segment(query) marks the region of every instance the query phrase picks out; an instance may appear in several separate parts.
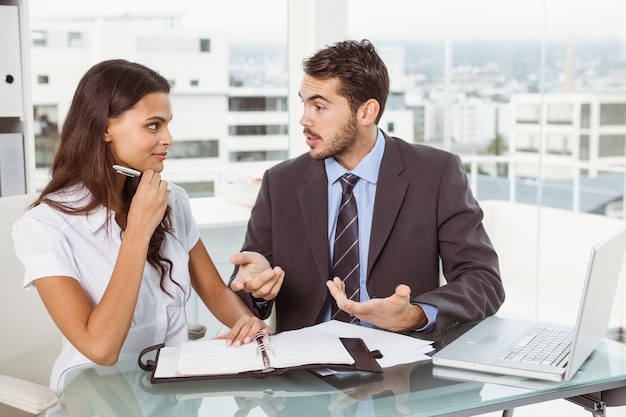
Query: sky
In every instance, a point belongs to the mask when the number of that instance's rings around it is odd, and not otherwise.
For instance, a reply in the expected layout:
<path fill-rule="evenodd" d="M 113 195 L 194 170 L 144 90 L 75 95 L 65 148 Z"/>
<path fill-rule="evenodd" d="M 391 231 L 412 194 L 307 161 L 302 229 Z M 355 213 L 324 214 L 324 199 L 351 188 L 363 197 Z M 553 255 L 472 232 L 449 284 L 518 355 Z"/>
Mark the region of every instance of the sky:
<path fill-rule="evenodd" d="M 354 38 L 387 39 L 401 39 L 406 38 L 426 40 L 443 38 L 446 28 L 451 39 L 540 39 L 544 30 L 543 12 L 546 16 L 546 38 L 563 39 L 571 35 L 577 38 L 594 39 L 616 38 L 626 40 L 626 1 L 622 0 L 385 0 L 383 8 L 379 0 L 348 0 L 349 36 Z M 259 37 L 280 39 L 285 36 L 287 2 L 301 0 L 234 0 L 218 3 L 205 0 L 181 0 L 171 1 L 149 0 L 29 0 L 31 16 L 73 13 L 147 13 L 180 12 L 185 14 L 184 23 L 189 28 L 210 26 L 229 29 L 231 40 L 253 40 Z"/>
<path fill-rule="evenodd" d="M 454 39 L 537 39 L 542 36 L 544 29 L 544 11 L 546 18 L 546 38 L 561 39 L 571 34 L 577 37 L 591 39 L 621 38 L 626 40 L 626 1 L 622 0 L 426 0 L 385 0 L 386 9 L 380 12 L 380 0 L 351 0 L 349 4 L 350 25 L 351 29 L 359 33 L 373 32 L 378 36 L 399 38 L 409 36 L 416 39 L 443 38 L 444 27 L 450 31 L 449 36 Z"/>

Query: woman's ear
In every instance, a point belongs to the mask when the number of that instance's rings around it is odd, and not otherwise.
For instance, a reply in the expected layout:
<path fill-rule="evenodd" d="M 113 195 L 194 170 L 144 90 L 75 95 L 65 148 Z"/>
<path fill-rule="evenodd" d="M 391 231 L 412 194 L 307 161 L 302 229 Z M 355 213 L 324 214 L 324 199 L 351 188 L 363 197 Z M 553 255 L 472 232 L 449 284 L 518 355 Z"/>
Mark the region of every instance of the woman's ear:
<path fill-rule="evenodd" d="M 360 123 L 364 125 L 368 125 L 375 124 L 377 118 L 380 111 L 380 105 L 378 101 L 372 98 L 361 105 L 359 113 L 360 117 L 359 118 Z"/>
<path fill-rule="evenodd" d="M 111 142 L 112 140 L 112 136 L 110 132 L 110 125 L 107 125 L 107 127 L 104 133 L 104 135 L 103 137 L 105 142 Z"/>

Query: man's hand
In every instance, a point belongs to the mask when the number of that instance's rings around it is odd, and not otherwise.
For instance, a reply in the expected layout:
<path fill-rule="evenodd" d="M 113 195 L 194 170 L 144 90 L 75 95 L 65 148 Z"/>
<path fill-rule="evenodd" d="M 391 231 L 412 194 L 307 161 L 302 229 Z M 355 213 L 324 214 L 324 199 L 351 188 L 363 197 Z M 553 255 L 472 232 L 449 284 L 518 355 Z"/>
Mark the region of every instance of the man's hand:
<path fill-rule="evenodd" d="M 230 260 L 232 264 L 240 265 L 235 279 L 231 282 L 230 287 L 233 291 L 238 291 L 243 290 L 256 298 L 261 299 L 270 300 L 276 297 L 283 283 L 285 273 L 280 267 L 276 266 L 272 269 L 266 258 L 257 252 L 245 251 L 231 255 Z"/>
<path fill-rule="evenodd" d="M 357 302 L 349 299 L 345 293 L 345 286 L 343 282 L 340 278 L 336 277 L 332 280 L 327 280 L 327 286 L 331 294 L 335 300 L 339 309 L 355 316 L 362 321 L 366 321 L 380 328 L 392 331 L 413 331 L 425 326 L 428 322 L 425 314 L 421 307 L 410 303 L 410 288 L 402 283 L 395 288 L 395 293 L 388 297 L 379 299 L 373 299 L 363 302 Z"/>

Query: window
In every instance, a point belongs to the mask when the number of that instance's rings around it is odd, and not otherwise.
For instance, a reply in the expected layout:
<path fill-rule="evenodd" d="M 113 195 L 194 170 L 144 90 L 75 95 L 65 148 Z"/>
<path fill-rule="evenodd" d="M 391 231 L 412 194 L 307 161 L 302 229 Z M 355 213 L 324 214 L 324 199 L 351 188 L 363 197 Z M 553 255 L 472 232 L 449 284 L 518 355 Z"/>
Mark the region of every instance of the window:
<path fill-rule="evenodd" d="M 219 156 L 219 141 L 215 139 L 206 139 L 204 140 L 175 140 L 173 145 L 168 149 L 168 158 L 176 159 L 193 158 L 214 158 Z"/>
<path fill-rule="evenodd" d="M 51 167 L 55 149 L 58 143 L 59 139 L 58 108 L 56 105 L 36 105 L 33 110 L 34 112 L 34 122 L 35 144 L 36 168 L 47 168 Z"/>
<path fill-rule="evenodd" d="M 395 111 L 412 113 L 409 124 L 399 116 L 383 120 L 381 126 L 399 136 L 458 153 L 464 159 L 480 158 L 505 145 L 498 163 L 482 164 L 475 195 L 583 212 L 607 206 L 598 196 L 608 188 L 612 193 L 607 201 L 621 200 L 624 193 L 624 149 L 626 137 L 626 85 L 623 74 L 625 12 L 626 1 L 532 0 L 509 2 L 498 0 L 388 0 L 381 9 L 377 0 L 354 0 L 317 2 L 313 13 L 306 2 L 235 0 L 223 4 L 230 12 L 218 13 L 211 7 L 203 9 L 203 2 L 179 1 L 176 9 L 192 12 L 184 20 L 177 15 L 111 22 L 133 28 L 118 36 L 82 36 L 85 52 L 74 46 L 69 53 L 78 62 L 92 64 L 89 48 L 110 51 L 136 41 L 136 58 L 158 69 L 175 87 L 172 93 L 175 117 L 172 124 L 175 141 L 168 156 L 173 159 L 166 173 L 172 181 L 183 184 L 192 196 L 220 193 L 213 179 L 192 175 L 215 175 L 205 166 L 236 165 L 242 169 L 254 162 L 279 161 L 306 151 L 298 121 L 301 108 L 296 91 L 302 72 L 296 63 L 319 47 L 346 38 L 372 40 L 388 65 L 392 86 L 386 116 Z M 81 33 L 81 24 L 69 19 L 61 31 L 62 21 L 48 26 L 31 21 L 33 74 L 45 74 L 56 83 L 63 76 L 69 86 L 59 85 L 58 109 L 71 100 L 72 89 L 81 74 L 56 65 L 80 39 L 65 42 L 65 33 Z M 34 87 L 37 167 L 37 178 L 45 178 L 56 140 L 52 131 L 42 132 L 47 120 L 61 126 L 65 111 L 52 112 L 46 89 Z M 528 272 L 528 286 L 519 292 L 508 292 L 509 302 L 515 302 L 516 294 L 537 294 L 535 304 L 522 302 L 537 314 L 550 283 L 541 282 L 541 268 L 550 268 L 540 262 L 544 241 L 526 242 L 537 251 L 518 252 L 517 256 L 536 255 L 536 270 Z M 30 10 L 44 16 L 46 8 L 61 8 L 57 1 L 31 0 Z M 577 163 L 595 164 L 600 158 L 613 164 L 609 173 L 596 168 L 576 169 Z M 126 2 L 118 11 L 144 11 L 133 2 Z M 540 235 L 558 225 L 538 221 Z M 104 11 L 111 2 L 84 1 Z M 267 135 L 282 135 L 287 146 L 282 146 Z M 287 22 L 287 17 L 299 12 L 303 21 Z M 45 47 L 63 45 L 51 55 Z M 345 15 L 334 9 L 348 4 Z M 214 165 L 197 158 L 215 158 Z M 576 192 L 577 183 L 588 192 Z M 189 88 L 192 80 L 201 88 Z M 567 58 L 570 50 L 575 52 L 572 60 Z M 298 55 L 288 58 L 288 50 Z"/>
<path fill-rule="evenodd" d="M 247 151 L 231 152 L 229 158 L 230 162 L 251 162 L 274 161 L 278 161 L 283 160 L 288 158 L 288 152 L 281 150 L 276 151 Z"/>
<path fill-rule="evenodd" d="M 39 31 L 35 30 L 31 32 L 31 36 L 32 44 L 35 47 L 47 47 L 48 35 L 46 31 Z"/>
<path fill-rule="evenodd" d="M 537 104 L 518 104 L 516 109 L 517 113 L 517 117 L 516 121 L 519 123 L 537 124 L 540 120 L 540 106 Z"/>
<path fill-rule="evenodd" d="M 287 96 L 283 97 L 229 97 L 229 110 L 234 112 L 253 111 L 287 111 Z"/>
<path fill-rule="evenodd" d="M 550 103 L 547 107 L 547 122 L 550 124 L 572 124 L 572 115 L 573 105 L 565 103 Z"/>
<path fill-rule="evenodd" d="M 600 103 L 600 125 L 626 125 L 626 102 L 624 103 Z"/>
<path fill-rule="evenodd" d="M 200 52 L 211 52 L 211 40 L 209 39 L 200 39 Z"/>
<path fill-rule="evenodd" d="M 584 103 L 581 105 L 581 109 L 580 124 L 581 128 L 589 128 L 590 126 L 590 117 L 591 119 L 590 110 L 590 104 L 588 103 Z"/>
<path fill-rule="evenodd" d="M 85 46 L 85 45 L 82 32 L 69 32 L 68 35 L 68 47 L 72 48 L 81 47 Z"/>
<path fill-rule="evenodd" d="M 624 156 L 626 139 L 626 135 L 602 135 L 599 139 L 599 146 L 598 157 L 607 157 Z"/>
<path fill-rule="evenodd" d="M 246 136 L 251 135 L 256 136 L 279 135 L 285 135 L 288 133 L 288 129 L 287 125 L 237 125 L 233 126 L 229 126 L 229 134 L 232 136 Z"/>
<path fill-rule="evenodd" d="M 571 155 L 572 153 L 569 145 L 570 143 L 568 135 L 551 134 L 546 136 L 546 151 L 548 154 L 559 155 Z"/>
<path fill-rule="evenodd" d="M 524 133 L 518 133 L 516 136 L 517 143 L 515 151 L 530 152 L 534 152 L 532 153 L 538 152 L 538 145 L 539 141 L 536 134 Z"/>
<path fill-rule="evenodd" d="M 589 135 L 580 135 L 579 150 L 579 156 L 580 160 L 584 161 L 588 161 L 589 159 L 590 153 L 589 146 Z"/>
<path fill-rule="evenodd" d="M 265 2 L 250 0 L 236 0 L 227 4 L 218 12 L 207 4 L 180 0 L 174 10 L 166 8 L 157 14 L 145 14 L 145 2 L 127 2 L 123 5 L 87 0 L 82 3 L 91 12 L 77 17 L 69 13 L 65 15 L 57 10 L 72 10 L 63 0 L 54 4 L 41 0 L 31 0 L 29 10 L 38 19 L 31 19 L 32 53 L 31 63 L 35 79 L 33 87 L 33 105 L 38 106 L 55 105 L 60 111 L 55 120 L 61 126 L 76 85 L 86 69 L 111 51 L 151 67 L 166 77 L 172 86 L 171 97 L 175 117 L 171 125 L 174 142 L 167 159 L 172 160 L 165 173 L 171 181 L 193 184 L 194 180 L 201 184 L 213 183 L 219 176 L 218 167 L 231 162 L 230 152 L 248 152 L 255 155 L 232 158 L 236 161 L 285 159 L 289 154 L 287 72 L 287 0 L 269 0 Z M 46 170 L 51 160 L 55 144 L 54 140 L 42 136 L 37 139 L 38 168 L 36 189 L 42 189 L 48 177 Z M 212 169 L 198 169 L 199 158 L 212 158 L 217 162 Z M 256 112 L 253 119 L 237 117 L 236 112 Z M 55 81 L 55 91 L 51 92 L 44 82 Z M 263 142 L 263 135 L 274 135 L 269 144 Z M 231 128 L 240 125 L 253 125 L 253 127 Z M 76 63 L 69 67 L 62 62 Z M 233 81 L 239 88 L 231 88 Z"/>

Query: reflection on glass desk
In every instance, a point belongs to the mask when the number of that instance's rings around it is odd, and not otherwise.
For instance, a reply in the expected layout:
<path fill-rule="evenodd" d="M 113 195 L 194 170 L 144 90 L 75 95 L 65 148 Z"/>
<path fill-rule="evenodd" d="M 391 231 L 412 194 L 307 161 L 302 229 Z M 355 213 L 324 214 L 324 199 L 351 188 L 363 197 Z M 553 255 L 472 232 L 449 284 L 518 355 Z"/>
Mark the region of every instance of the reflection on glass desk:
<path fill-rule="evenodd" d="M 434 369 L 430 362 L 421 362 L 389 368 L 382 374 L 353 375 L 342 379 L 334 376 L 320 377 L 305 370 L 291 371 L 281 376 L 261 378 L 237 378 L 150 385 L 149 374 L 139 368 L 136 357 L 121 358 L 116 366 L 106 367 L 92 365 L 73 368 L 65 374 L 59 401 L 58 415 L 67 417 L 174 416 L 197 417 L 220 416 L 277 416 L 330 416 L 468 416 L 561 398 L 571 397 L 626 385 L 626 346 L 610 340 L 604 340 L 575 376 L 569 382 L 557 383 L 465 372 L 440 374 L 441 368 Z"/>

